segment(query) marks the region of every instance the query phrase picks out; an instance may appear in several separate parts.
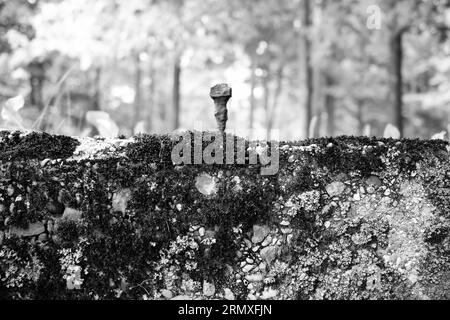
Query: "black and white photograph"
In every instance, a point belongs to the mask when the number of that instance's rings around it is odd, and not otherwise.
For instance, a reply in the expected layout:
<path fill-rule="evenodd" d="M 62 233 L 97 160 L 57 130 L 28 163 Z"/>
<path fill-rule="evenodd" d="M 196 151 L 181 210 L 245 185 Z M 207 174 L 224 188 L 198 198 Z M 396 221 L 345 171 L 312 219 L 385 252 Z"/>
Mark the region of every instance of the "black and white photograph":
<path fill-rule="evenodd" d="M 310 301 L 450 300 L 450 0 L 0 0 L 0 303 L 18 300 L 47 301 L 131 301 L 183 319 L 274 317 L 285 307 L 297 310 Z"/>

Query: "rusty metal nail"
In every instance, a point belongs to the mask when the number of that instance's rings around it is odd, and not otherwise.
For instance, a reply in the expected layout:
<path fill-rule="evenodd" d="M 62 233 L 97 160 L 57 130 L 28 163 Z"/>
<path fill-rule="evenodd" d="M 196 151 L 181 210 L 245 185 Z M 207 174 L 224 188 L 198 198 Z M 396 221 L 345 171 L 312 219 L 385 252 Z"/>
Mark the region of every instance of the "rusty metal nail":
<path fill-rule="evenodd" d="M 215 116 L 217 123 L 219 131 L 224 132 L 226 128 L 226 123 L 228 119 L 227 104 L 228 100 L 232 97 L 232 89 L 226 84 L 217 84 L 211 88 L 210 97 L 214 100 L 215 108 Z"/>

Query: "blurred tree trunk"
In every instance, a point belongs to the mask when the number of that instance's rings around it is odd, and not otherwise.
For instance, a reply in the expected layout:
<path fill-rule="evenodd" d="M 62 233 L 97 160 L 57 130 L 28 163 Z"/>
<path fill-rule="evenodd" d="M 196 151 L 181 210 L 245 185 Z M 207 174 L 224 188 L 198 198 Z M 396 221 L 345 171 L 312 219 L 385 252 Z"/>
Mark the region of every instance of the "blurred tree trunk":
<path fill-rule="evenodd" d="M 134 119 L 133 128 L 141 119 L 141 109 L 142 95 L 141 91 L 142 77 L 142 69 L 139 51 L 135 56 L 135 89 L 134 110 Z"/>
<path fill-rule="evenodd" d="M 312 46 L 310 38 L 310 31 L 312 24 L 312 15 L 311 0 L 302 0 L 302 10 L 303 32 L 302 36 L 303 50 L 302 55 L 301 55 L 303 59 L 302 63 L 304 68 L 304 73 L 305 95 L 306 93 L 305 103 L 304 107 L 305 111 L 304 129 L 305 137 L 308 137 L 309 133 L 309 128 L 312 117 L 313 111 L 313 70 L 311 58 L 311 50 Z"/>
<path fill-rule="evenodd" d="M 256 106 L 255 96 L 254 92 L 256 87 L 256 77 L 255 73 L 256 69 L 256 54 L 253 54 L 251 58 L 251 72 L 250 85 L 251 89 L 250 94 L 250 109 L 249 122 L 249 126 L 250 134 L 249 132 L 250 137 L 251 139 L 253 132 L 254 118 L 254 114 Z"/>
<path fill-rule="evenodd" d="M 357 113 L 356 113 L 358 124 L 358 129 L 359 135 L 363 135 L 364 133 L 365 122 L 364 117 L 365 102 L 364 99 L 357 99 L 356 104 L 357 102 Z"/>
<path fill-rule="evenodd" d="M 165 129 L 168 125 L 167 115 L 168 103 L 171 103 L 170 98 L 166 97 L 165 90 L 163 90 L 165 86 L 159 86 L 155 86 L 156 93 L 155 91 L 156 98 L 155 103 L 157 103 L 158 113 L 160 124 L 158 127 L 159 131 L 164 128 Z M 169 73 L 169 69 L 171 69 L 171 64 L 165 62 L 165 56 L 162 56 L 163 62 L 158 70 L 158 74 L 165 75 Z M 172 81 L 165 77 L 161 77 L 157 80 L 167 86 L 166 83 Z"/>
<path fill-rule="evenodd" d="M 101 110 L 101 80 L 102 68 L 99 66 L 95 67 L 94 82 L 93 106 L 93 110 Z"/>
<path fill-rule="evenodd" d="M 283 73 L 284 69 L 284 59 L 282 59 L 282 62 L 277 71 L 276 78 L 276 84 L 275 91 L 273 95 L 272 105 L 269 111 L 267 125 L 267 140 L 271 140 L 271 131 L 275 122 L 275 118 L 277 109 L 278 109 L 279 99 L 281 95 L 284 75 Z"/>
<path fill-rule="evenodd" d="M 180 100 L 181 70 L 181 54 L 177 53 L 175 57 L 173 68 L 173 88 L 172 93 L 173 115 L 173 120 L 172 129 L 176 130 L 179 126 L 179 122 L 180 110 L 181 106 L 180 104 Z"/>
<path fill-rule="evenodd" d="M 44 62 L 38 61 L 32 61 L 28 66 L 29 75 L 31 91 L 30 94 L 30 101 L 31 105 L 36 106 L 39 110 L 43 110 L 44 106 L 43 95 L 43 89 L 45 78 L 45 67 Z"/>
<path fill-rule="evenodd" d="M 265 118 L 266 130 L 267 134 L 269 132 L 268 129 L 270 114 L 270 104 L 269 106 L 270 96 L 269 79 L 268 80 L 269 74 L 267 73 L 262 79 L 262 85 L 264 93 L 263 100 L 263 106 L 265 114 Z"/>
<path fill-rule="evenodd" d="M 402 74 L 403 60 L 403 36 L 406 29 L 401 29 L 391 35 L 390 40 L 389 46 L 390 50 L 390 63 L 389 65 L 391 69 L 390 71 L 391 81 L 391 96 L 393 104 L 393 114 L 394 124 L 400 132 L 401 137 L 403 137 L 404 131 L 403 106 L 403 78 Z"/>
<path fill-rule="evenodd" d="M 147 129 L 150 133 L 151 132 L 153 128 L 153 117 L 155 106 L 155 100 L 156 102 L 155 93 L 155 84 L 156 86 L 155 80 L 156 72 L 155 68 L 154 55 L 152 55 L 149 64 L 149 76 L 150 80 L 148 96 L 147 120 Z"/>
<path fill-rule="evenodd" d="M 327 114 L 327 133 L 330 137 L 335 135 L 335 99 L 334 95 L 330 92 L 330 89 L 334 86 L 334 82 L 333 78 L 329 75 L 326 75 L 325 78 L 326 93 L 325 98 L 325 110 Z"/>
<path fill-rule="evenodd" d="M 322 89 L 323 83 L 323 72 L 319 66 L 313 66 L 313 101 L 312 105 L 313 105 L 312 109 L 313 115 L 316 119 L 315 125 L 312 131 L 313 133 L 313 137 L 320 137 L 321 135 L 323 111 L 324 109 L 324 99 Z"/>

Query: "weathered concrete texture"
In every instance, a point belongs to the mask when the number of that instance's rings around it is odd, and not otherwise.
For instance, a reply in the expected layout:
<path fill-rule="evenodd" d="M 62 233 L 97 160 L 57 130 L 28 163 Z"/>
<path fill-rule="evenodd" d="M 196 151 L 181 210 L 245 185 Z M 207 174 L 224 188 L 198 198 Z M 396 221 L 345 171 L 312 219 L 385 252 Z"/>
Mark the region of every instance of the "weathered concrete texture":
<path fill-rule="evenodd" d="M 450 223 L 449 218 L 450 170 L 448 146 L 444 141 L 400 140 L 341 137 L 280 144 L 280 170 L 276 176 L 260 176 L 259 165 L 196 165 L 174 166 L 169 155 L 175 142 L 166 136 L 141 136 L 130 139 L 77 139 L 36 133 L 0 132 L 0 298 L 7 299 L 266 299 L 447 299 L 450 295 Z"/>

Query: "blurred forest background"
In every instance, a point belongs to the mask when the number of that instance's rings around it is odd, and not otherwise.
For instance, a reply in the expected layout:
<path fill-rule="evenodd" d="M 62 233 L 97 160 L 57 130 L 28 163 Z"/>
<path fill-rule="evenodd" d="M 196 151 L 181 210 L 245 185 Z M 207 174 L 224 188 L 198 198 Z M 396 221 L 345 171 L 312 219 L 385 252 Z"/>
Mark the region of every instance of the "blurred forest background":
<path fill-rule="evenodd" d="M 204 129 L 215 128 L 213 105 L 208 89 L 215 83 L 227 82 L 233 87 L 233 97 L 229 103 L 228 128 L 253 129 L 264 132 L 279 128 L 280 140 L 298 139 L 310 136 L 361 135 L 382 135 L 387 123 L 392 123 L 402 136 L 427 138 L 449 128 L 450 116 L 450 41 L 447 37 L 450 24 L 450 1 L 412 0 L 175 0 L 0 0 L 0 127 L 32 129 L 67 135 L 123 134 L 127 136 L 140 132 L 165 133 L 181 128 L 193 129 L 196 122 L 203 122 Z"/>

